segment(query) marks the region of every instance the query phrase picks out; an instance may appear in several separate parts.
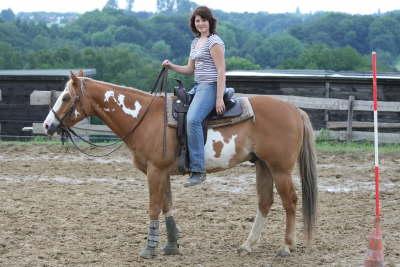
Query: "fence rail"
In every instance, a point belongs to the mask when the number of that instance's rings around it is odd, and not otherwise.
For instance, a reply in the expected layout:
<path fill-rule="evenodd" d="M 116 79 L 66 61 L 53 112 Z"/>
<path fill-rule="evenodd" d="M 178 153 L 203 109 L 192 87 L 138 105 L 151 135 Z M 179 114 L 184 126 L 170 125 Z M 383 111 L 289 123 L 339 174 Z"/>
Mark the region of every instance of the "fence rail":
<path fill-rule="evenodd" d="M 347 111 L 347 121 L 327 121 L 326 128 L 330 131 L 316 131 L 317 136 L 323 133 L 325 138 L 329 138 L 338 140 L 357 141 L 364 140 L 373 141 L 373 132 L 355 131 L 352 128 L 364 129 L 373 128 L 373 122 L 362 122 L 353 120 L 353 111 L 373 111 L 373 101 L 357 100 L 352 96 L 347 99 L 320 98 L 282 95 L 270 95 L 283 101 L 289 102 L 300 108 L 307 109 L 313 109 L 331 111 Z M 111 130 L 105 125 L 93 125 L 86 123 L 82 123 L 73 127 L 80 135 L 109 135 L 114 136 Z M 34 91 L 31 95 L 30 101 L 31 105 L 48 105 L 54 102 L 61 92 L 57 91 Z M 378 103 L 378 111 L 383 112 L 400 112 L 400 102 L 384 102 L 382 101 Z M 396 133 L 379 133 L 379 141 L 382 143 L 396 143 L 400 142 L 400 134 Z M 36 134 L 45 134 L 40 123 L 34 123 L 31 129 L 25 126 L 25 130 L 31 130 Z M 379 123 L 379 128 L 392 129 L 400 128 L 400 123 Z M 236 94 L 239 96 L 257 96 L 253 94 Z M 347 129 L 344 131 L 338 131 L 333 129 Z"/>

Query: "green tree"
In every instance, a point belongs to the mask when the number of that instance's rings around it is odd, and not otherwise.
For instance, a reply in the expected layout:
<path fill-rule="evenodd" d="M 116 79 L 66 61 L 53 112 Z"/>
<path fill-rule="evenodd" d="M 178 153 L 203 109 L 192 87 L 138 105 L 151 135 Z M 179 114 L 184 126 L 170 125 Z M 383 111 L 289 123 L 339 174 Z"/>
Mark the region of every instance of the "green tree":
<path fill-rule="evenodd" d="M 14 21 L 15 19 L 15 15 L 11 9 L 5 9 L 1 11 L 0 15 L 0 19 L 6 22 Z"/>
<path fill-rule="evenodd" d="M 127 0 L 126 3 L 127 1 L 126 10 L 130 12 L 131 12 L 133 8 L 134 0 Z"/>
<path fill-rule="evenodd" d="M 226 58 L 226 66 L 227 70 L 257 70 L 261 69 L 261 66 L 257 64 L 256 64 L 249 60 L 244 58 L 238 57 L 230 57 Z"/>
<path fill-rule="evenodd" d="M 266 38 L 259 47 L 255 48 L 254 53 L 256 60 L 255 62 L 265 67 L 276 67 L 287 59 L 297 57 L 301 54 L 303 50 L 303 46 L 299 40 L 288 34 L 279 34 L 274 36 L 270 38 Z"/>
<path fill-rule="evenodd" d="M 196 8 L 197 4 L 188 0 L 177 0 L 177 12 L 182 13 L 189 13 L 193 11 Z"/>
<path fill-rule="evenodd" d="M 399 45 L 400 41 L 400 19 L 395 19 L 394 17 L 387 16 L 376 19 L 371 23 L 369 35 L 371 50 L 378 50 L 378 49 L 386 51 L 396 55 L 400 53 L 400 49 Z"/>
<path fill-rule="evenodd" d="M 103 9 L 103 10 L 108 9 L 118 9 L 118 1 L 116 0 L 108 0 L 105 5 Z"/>
<path fill-rule="evenodd" d="M 170 12 L 174 11 L 175 8 L 176 10 L 176 0 L 157 0 L 157 11 L 160 12 Z"/>
<path fill-rule="evenodd" d="M 280 65 L 281 68 L 289 68 L 300 69 L 304 68 L 309 69 L 315 69 L 334 70 L 338 71 L 343 70 L 357 70 L 355 71 L 366 70 L 369 66 L 369 62 L 364 59 L 355 49 L 348 46 L 340 48 L 331 48 L 325 45 L 319 44 L 307 47 L 299 57 L 295 59 L 289 59 Z"/>
<path fill-rule="evenodd" d="M 164 40 L 160 40 L 156 42 L 152 45 L 151 51 L 155 58 L 156 58 L 161 61 L 162 60 L 166 58 L 169 58 L 171 54 L 171 48 Z"/>
<path fill-rule="evenodd" d="M 23 67 L 21 54 L 14 48 L 9 44 L 4 42 L 0 41 L 0 69 L 12 69 L 19 68 Z"/>

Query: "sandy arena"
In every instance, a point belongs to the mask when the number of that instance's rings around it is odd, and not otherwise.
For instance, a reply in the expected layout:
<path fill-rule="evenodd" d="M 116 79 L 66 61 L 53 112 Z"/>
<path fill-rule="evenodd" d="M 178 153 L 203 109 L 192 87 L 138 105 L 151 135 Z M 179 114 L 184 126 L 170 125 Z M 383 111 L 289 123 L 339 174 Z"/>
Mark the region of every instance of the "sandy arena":
<path fill-rule="evenodd" d="M 59 145 L 23 145 L 9 144 L 2 142 L 0 146 L 0 266 L 362 266 L 368 246 L 368 235 L 372 232 L 374 215 L 374 181 L 372 169 L 373 161 L 372 154 L 318 152 L 319 192 L 319 219 L 313 245 L 309 248 L 304 247 L 302 231 L 301 194 L 297 171 L 293 174 L 299 198 L 296 230 L 298 243 L 295 251 L 287 258 L 275 257 L 276 252 L 283 239 L 285 218 L 279 196 L 275 193 L 275 201 L 269 215 L 260 241 L 252 254 L 240 256 L 236 250 L 247 237 L 256 213 L 255 169 L 249 162 L 229 170 L 209 175 L 204 185 L 188 189 L 183 187 L 185 178 L 181 176 L 172 176 L 172 187 L 176 221 L 181 230 L 181 256 L 158 256 L 152 260 L 141 259 L 138 254 L 145 243 L 148 224 L 148 193 L 146 177 L 132 166 L 128 150 L 123 149 L 106 158 L 98 159 L 89 159 L 73 149 L 67 150 Z M 399 222 L 400 188 L 400 153 L 381 154 L 382 224 L 386 266 L 400 266 L 400 226 Z M 161 247 L 166 239 L 164 219 L 161 215 Z"/>

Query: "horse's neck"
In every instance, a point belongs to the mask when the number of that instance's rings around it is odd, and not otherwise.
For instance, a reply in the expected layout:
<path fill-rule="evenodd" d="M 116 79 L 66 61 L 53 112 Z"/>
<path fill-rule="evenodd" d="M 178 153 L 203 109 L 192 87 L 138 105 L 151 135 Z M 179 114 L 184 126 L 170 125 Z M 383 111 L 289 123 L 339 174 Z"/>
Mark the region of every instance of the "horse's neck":
<path fill-rule="evenodd" d="M 91 100 L 94 113 L 94 115 L 100 118 L 114 133 L 120 137 L 124 137 L 140 119 L 150 100 L 150 95 L 141 91 L 136 89 L 132 89 L 108 83 L 99 82 L 91 79 L 87 86 Z"/>

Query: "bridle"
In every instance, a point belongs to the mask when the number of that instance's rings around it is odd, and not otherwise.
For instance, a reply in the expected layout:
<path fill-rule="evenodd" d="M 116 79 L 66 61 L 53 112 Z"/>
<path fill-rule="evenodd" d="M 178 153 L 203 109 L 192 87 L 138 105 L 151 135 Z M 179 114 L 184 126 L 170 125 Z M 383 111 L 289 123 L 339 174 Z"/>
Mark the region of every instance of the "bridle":
<path fill-rule="evenodd" d="M 80 95 L 76 94 L 76 93 L 74 90 L 75 96 L 72 98 L 74 98 L 73 103 L 70 108 L 64 115 L 64 116 L 60 118 L 54 110 L 50 104 L 49 107 L 50 110 L 58 121 L 59 121 L 59 128 L 67 128 L 64 123 L 65 118 L 66 118 L 71 115 L 76 109 L 78 101 L 79 103 L 80 101 L 81 96 L 85 96 L 84 90 L 85 91 L 86 90 L 85 87 L 84 79 L 79 79 L 80 81 Z M 87 116 L 87 114 L 86 114 L 84 109 L 82 105 L 82 111 L 85 116 L 86 118 Z M 71 85 L 69 85 L 68 90 L 71 94 L 72 88 L 71 90 Z"/>
<path fill-rule="evenodd" d="M 88 117 L 81 100 L 85 94 L 86 88 L 84 78 L 79 79 L 80 81 L 80 94 L 76 94 L 74 97 L 73 103 L 67 112 L 60 118 L 51 106 L 50 107 L 51 111 L 59 122 L 57 129 L 61 135 L 61 140 L 64 145 L 65 140 L 69 139 L 74 146 L 82 153 L 88 156 L 93 157 L 103 157 L 108 156 L 114 152 L 122 147 L 124 141 L 136 130 L 143 120 L 148 112 L 150 108 L 157 96 L 157 91 L 160 90 L 160 91 L 164 90 L 166 95 L 167 90 L 165 89 L 167 82 L 168 70 L 164 67 L 160 72 L 158 76 L 155 84 L 151 93 L 153 96 L 150 102 L 147 106 L 143 114 L 139 119 L 139 121 L 132 127 L 130 131 L 117 141 L 110 144 L 103 145 L 99 145 L 85 139 L 81 136 L 77 134 L 74 130 L 64 124 L 64 121 L 69 115 L 70 117 L 75 110 L 79 102 L 81 104 L 81 108 L 84 115 L 84 117 Z M 87 149 L 100 148 L 104 148 L 114 146 L 116 146 L 108 152 L 104 154 L 98 155 L 92 154 L 87 152 L 76 144 L 73 136 L 86 143 L 91 146 Z M 165 130 L 164 132 L 163 147 L 164 154 L 166 149 L 166 145 Z M 164 129 L 166 126 L 166 114 L 164 114 Z M 68 89 L 71 93 L 71 84 Z M 73 93 L 76 93 L 75 89 Z M 165 97 L 165 103 L 167 102 Z"/>

